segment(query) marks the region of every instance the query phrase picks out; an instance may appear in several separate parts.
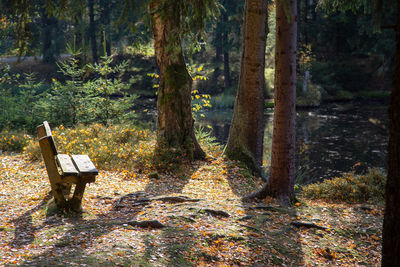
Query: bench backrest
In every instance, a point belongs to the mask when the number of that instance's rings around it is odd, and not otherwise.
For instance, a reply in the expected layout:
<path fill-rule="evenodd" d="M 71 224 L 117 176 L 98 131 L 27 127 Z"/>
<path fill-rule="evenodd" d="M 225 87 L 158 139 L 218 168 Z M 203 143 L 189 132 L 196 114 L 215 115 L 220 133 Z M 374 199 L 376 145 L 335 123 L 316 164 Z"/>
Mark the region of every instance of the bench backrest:
<path fill-rule="evenodd" d="M 44 121 L 43 124 L 38 126 L 37 129 L 37 135 L 39 139 L 39 140 L 44 137 L 48 136 L 51 148 L 54 155 L 55 156 L 58 154 L 56 146 L 51 131 L 49 124 L 47 121 Z"/>
<path fill-rule="evenodd" d="M 59 177 L 58 167 L 57 166 L 55 158 L 56 154 L 57 156 L 57 151 L 51 131 L 48 123 L 46 120 L 43 124 L 37 127 L 37 134 L 39 139 L 39 143 L 41 151 L 46 167 L 47 172 L 50 178 L 51 177 Z"/>

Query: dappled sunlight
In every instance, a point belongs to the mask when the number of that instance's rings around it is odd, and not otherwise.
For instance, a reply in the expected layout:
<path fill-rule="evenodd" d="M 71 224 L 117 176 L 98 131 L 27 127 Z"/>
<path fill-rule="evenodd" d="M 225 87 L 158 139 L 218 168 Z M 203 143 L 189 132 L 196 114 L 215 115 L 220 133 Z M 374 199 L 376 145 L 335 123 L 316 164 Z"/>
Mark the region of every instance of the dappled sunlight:
<path fill-rule="evenodd" d="M 329 203 L 319 200 L 302 199 L 292 207 L 287 208 L 279 205 L 271 198 L 258 203 L 242 202 L 241 197 L 261 186 L 262 181 L 255 178 L 234 162 L 224 159 L 220 155 L 191 163 L 185 163 L 175 171 L 158 172 L 152 179 L 149 170 L 142 171 L 119 168 L 113 171 L 100 170 L 95 183 L 88 184 L 82 202 L 84 212 L 79 216 L 57 213 L 49 194 L 50 188 L 43 162 L 30 162 L 27 157 L 16 154 L 1 154 L 0 159 L 1 182 L 0 237 L 0 261 L 5 264 L 74 264 L 89 263 L 107 265 L 115 264 L 186 265 L 249 265 L 257 263 L 276 266 L 284 264 L 291 265 L 323 264 L 334 265 L 353 265 L 362 262 L 368 264 L 378 264 L 380 260 L 382 216 L 382 208 L 378 206 L 340 203 Z M 129 224 L 133 221 L 143 222 L 155 220 L 166 227 L 159 229 L 148 227 L 142 228 Z M 324 230 L 292 226 L 293 221 L 309 222 L 327 228 Z"/>

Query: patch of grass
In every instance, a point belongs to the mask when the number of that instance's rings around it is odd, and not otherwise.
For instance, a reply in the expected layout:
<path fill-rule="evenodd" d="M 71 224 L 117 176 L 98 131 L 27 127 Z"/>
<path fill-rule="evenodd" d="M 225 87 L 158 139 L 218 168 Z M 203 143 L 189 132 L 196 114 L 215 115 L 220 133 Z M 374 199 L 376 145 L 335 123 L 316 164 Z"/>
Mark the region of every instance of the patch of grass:
<path fill-rule="evenodd" d="M 223 93 L 216 96 L 212 97 L 211 101 L 211 105 L 213 108 L 220 109 L 232 108 L 234 107 L 235 99 L 236 99 L 235 95 Z"/>
<path fill-rule="evenodd" d="M 296 106 L 301 107 L 312 107 L 319 106 L 321 102 L 322 93 L 322 87 L 318 85 L 314 84 L 310 82 L 308 85 L 307 91 L 305 93 L 301 91 L 303 90 L 298 90 L 298 95 L 296 99 Z"/>
<path fill-rule="evenodd" d="M 333 98 L 335 99 L 333 100 L 351 100 L 355 98 L 354 94 L 348 91 L 344 90 L 339 90 Z"/>
<path fill-rule="evenodd" d="M 370 99 L 389 99 L 390 95 L 390 91 L 363 91 L 359 93 L 360 97 Z"/>
<path fill-rule="evenodd" d="M 322 182 L 302 187 L 302 194 L 307 198 L 318 199 L 322 199 L 330 201 L 363 202 L 372 201 L 383 201 L 384 197 L 384 190 L 386 179 L 386 175 L 381 171 L 377 169 L 369 169 L 367 173 L 362 175 L 357 175 L 353 173 L 348 173 L 341 177 L 336 177 L 330 180 L 326 180 Z"/>
<path fill-rule="evenodd" d="M 274 107 L 274 100 L 272 99 L 267 101 L 266 100 L 264 107 L 268 109 L 273 109 Z"/>

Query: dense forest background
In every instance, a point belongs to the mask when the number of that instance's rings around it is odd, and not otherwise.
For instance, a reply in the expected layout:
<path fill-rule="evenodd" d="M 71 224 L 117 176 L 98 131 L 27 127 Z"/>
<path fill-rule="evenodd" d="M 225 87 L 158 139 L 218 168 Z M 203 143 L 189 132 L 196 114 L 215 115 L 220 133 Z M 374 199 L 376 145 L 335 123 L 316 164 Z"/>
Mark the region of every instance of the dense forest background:
<path fill-rule="evenodd" d="M 40 1 L 35 1 L 28 7 L 24 16 L 17 16 L 17 11 L 8 13 L 3 12 L 0 31 L 0 48 L 2 72 L 7 72 L 15 87 L 11 90 L 2 83 L 2 106 L 6 107 L 10 97 L 30 95 L 30 100 L 18 97 L 12 101 L 30 103 L 25 109 L 40 109 L 34 107 L 35 103 L 41 106 L 40 110 L 44 111 L 39 95 L 54 88 L 54 79 L 61 83 L 71 78 L 56 65 L 57 60 L 64 60 L 73 54 L 79 59 L 76 68 L 82 68 L 81 82 L 84 83 L 96 77 L 95 70 L 85 67 L 87 63 L 103 62 L 102 56 L 110 56 L 110 65 L 114 67 L 125 60 L 129 60 L 120 76 L 123 87 L 119 92 L 109 92 L 111 98 L 117 98 L 123 95 L 137 95 L 141 97 L 155 97 L 157 80 L 154 75 L 158 73 L 152 45 L 152 35 L 146 8 L 139 5 L 131 8 L 135 12 L 126 12 L 126 1 L 115 1 L 95 0 L 81 3 L 74 15 L 49 13 Z M 327 13 L 313 0 L 298 0 L 298 7 L 298 79 L 297 106 L 317 106 L 323 102 L 349 100 L 357 98 L 386 99 L 389 94 L 394 65 L 394 35 L 392 30 L 378 29 L 371 14 L 355 14 L 351 11 Z M 187 37 L 184 43 L 186 61 L 193 71 L 192 76 L 202 78 L 196 80 L 194 87 L 202 93 L 212 95 L 211 105 L 215 108 L 233 107 L 239 74 L 241 43 L 241 26 L 243 22 L 243 1 L 222 1 L 221 15 L 215 20 L 207 24 L 204 32 Z M 272 98 L 274 70 L 275 18 L 274 7 L 271 2 L 268 24 L 269 32 L 267 39 L 266 68 L 265 74 L 267 95 Z M 24 118 L 11 111 L 3 110 L 0 122 L 0 127 L 26 127 L 30 130 L 47 115 L 35 112 L 34 118 Z M 382 11 L 381 25 L 392 25 L 395 18 L 394 10 L 388 8 Z M 52 123 L 69 125 L 73 123 L 65 118 Z M 308 85 L 306 92 L 304 88 L 305 77 Z M 36 86 L 26 86 L 27 82 Z M 118 74 L 116 70 L 111 79 Z M 7 62 L 13 63 L 8 68 Z"/>

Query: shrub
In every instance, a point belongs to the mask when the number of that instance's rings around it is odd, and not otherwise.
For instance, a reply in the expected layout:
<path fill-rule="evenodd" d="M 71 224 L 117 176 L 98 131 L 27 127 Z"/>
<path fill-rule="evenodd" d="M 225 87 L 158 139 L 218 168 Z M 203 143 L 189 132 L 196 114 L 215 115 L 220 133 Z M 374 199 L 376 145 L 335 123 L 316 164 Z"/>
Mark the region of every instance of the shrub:
<path fill-rule="evenodd" d="M 100 63 L 90 64 L 86 64 L 81 68 L 77 52 L 71 51 L 72 57 L 65 61 L 58 64 L 60 71 L 68 80 L 63 83 L 53 78 L 52 87 L 42 104 L 49 109 L 49 120 L 54 123 L 73 126 L 79 123 L 83 123 L 88 124 L 100 121 L 104 124 L 111 123 L 119 123 L 123 121 L 130 120 L 134 117 L 132 112 L 133 102 L 137 96 L 134 95 L 128 96 L 125 92 L 127 85 L 122 82 L 121 78 L 127 66 L 127 61 L 118 65 L 114 65 L 112 56 L 102 57 Z M 85 75 L 91 77 L 91 79 L 84 79 Z"/>
<path fill-rule="evenodd" d="M 70 154 L 88 154 L 96 166 L 101 169 L 115 170 L 120 169 L 132 169 L 140 165 L 140 168 L 152 168 L 148 160 L 152 158 L 154 144 L 152 143 L 153 137 L 149 130 L 140 129 L 127 125 L 112 125 L 105 127 L 100 124 L 93 124 L 89 126 L 78 125 L 76 128 L 65 128 L 63 126 L 53 129 L 52 133 L 59 151 L 59 153 Z M 40 159 L 40 149 L 37 140 L 31 140 L 25 149 L 25 151 L 32 160 Z"/>
<path fill-rule="evenodd" d="M 24 133 L 13 131 L 3 130 L 0 134 L 0 150 L 2 151 L 17 152 L 22 152 L 24 148 L 29 142 L 31 138 L 30 136 Z"/>
<path fill-rule="evenodd" d="M 336 177 L 330 180 L 325 180 L 321 182 L 304 186 L 302 188 L 302 192 L 303 196 L 313 199 L 323 199 L 331 201 L 361 202 L 374 201 L 383 201 L 384 197 L 384 191 L 386 180 L 386 175 L 381 171 L 377 169 L 369 169 L 367 173 L 362 175 L 357 175 L 353 172 L 345 174 L 341 177 Z"/>
<path fill-rule="evenodd" d="M 302 107 L 308 107 L 319 106 L 321 102 L 321 94 L 322 90 L 321 86 L 313 84 L 314 83 L 309 82 L 308 85 L 307 90 L 305 93 L 301 91 L 296 99 L 296 105 Z"/>
<path fill-rule="evenodd" d="M 213 107 L 216 109 L 220 109 L 233 108 L 234 106 L 235 101 L 236 97 L 234 95 L 228 94 L 224 92 L 224 93 L 218 95 L 212 98 L 211 103 L 212 107 Z"/>

